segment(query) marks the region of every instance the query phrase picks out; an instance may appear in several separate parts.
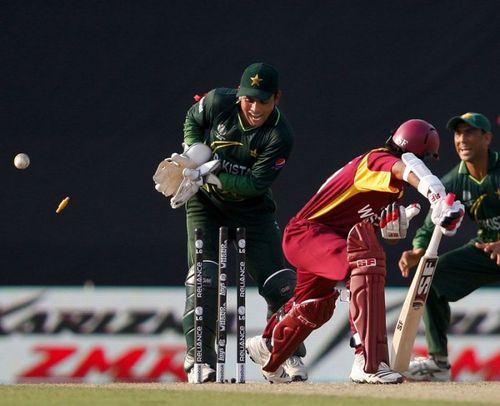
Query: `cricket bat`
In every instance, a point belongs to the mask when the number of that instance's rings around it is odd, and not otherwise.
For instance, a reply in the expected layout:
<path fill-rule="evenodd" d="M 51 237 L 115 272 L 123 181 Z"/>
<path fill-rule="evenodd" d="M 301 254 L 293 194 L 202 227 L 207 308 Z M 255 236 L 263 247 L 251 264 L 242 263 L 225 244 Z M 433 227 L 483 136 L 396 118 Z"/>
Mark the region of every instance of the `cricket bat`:
<path fill-rule="evenodd" d="M 410 360 L 419 325 L 437 264 L 438 260 L 438 255 L 437 251 L 441 240 L 442 234 L 440 227 L 435 226 L 434 230 L 429 244 L 424 255 L 420 260 L 416 271 L 401 310 L 395 329 L 392 342 L 390 359 L 391 369 L 400 373 L 408 370 Z M 449 193 L 446 197 L 446 202 L 450 207 L 455 199 L 454 193 Z"/>

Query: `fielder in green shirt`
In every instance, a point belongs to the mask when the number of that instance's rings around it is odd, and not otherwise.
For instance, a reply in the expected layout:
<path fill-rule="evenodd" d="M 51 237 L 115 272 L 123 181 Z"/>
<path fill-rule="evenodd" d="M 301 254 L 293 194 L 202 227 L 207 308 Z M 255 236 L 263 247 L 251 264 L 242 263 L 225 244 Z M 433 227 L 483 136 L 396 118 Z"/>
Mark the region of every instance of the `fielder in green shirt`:
<path fill-rule="evenodd" d="M 491 125 L 488 119 L 482 114 L 470 112 L 451 118 L 447 124 L 447 128 L 454 132 L 454 144 L 461 162 L 441 179 L 447 191 L 454 193 L 464 205 L 468 215 L 476 224 L 478 228 L 477 235 L 468 243 L 461 247 L 448 252 L 440 256 L 427 301 L 424 314 L 425 331 L 428 347 L 429 357 L 419 357 L 411 362 L 407 376 L 414 380 L 447 381 L 451 379 L 451 371 L 448 359 L 447 334 L 450 322 L 450 309 L 449 302 L 454 302 L 466 296 L 481 286 L 500 281 L 500 155 L 489 148 L 492 138 Z M 413 243 L 413 250 L 403 252 L 398 264 L 404 277 L 408 277 L 410 268 L 416 265 L 427 247 L 434 227 L 429 213 L 422 227 L 417 230 Z"/>
<path fill-rule="evenodd" d="M 247 270 L 267 303 L 269 316 L 275 312 L 292 297 L 296 279 L 295 271 L 286 267 L 281 247 L 281 231 L 276 220 L 276 205 L 270 188 L 286 165 L 293 145 L 292 130 L 284 115 L 277 106 L 281 96 L 278 81 L 278 72 L 270 65 L 263 63 L 254 63 L 246 68 L 242 75 L 239 88 L 216 88 L 205 94 L 188 110 L 184 124 L 184 141 L 185 151 L 181 154 L 173 154 L 171 159 L 160 165 L 154 177 L 157 190 L 170 197 L 172 208 L 185 207 L 187 223 L 189 273 L 186 280 L 186 301 L 183 325 L 187 348 L 184 366 L 190 382 L 194 380 L 193 366 L 194 362 L 194 229 L 201 228 L 204 234 L 204 314 L 203 351 L 206 363 L 203 368 L 203 381 L 213 381 L 215 377 L 216 356 L 215 349 L 217 302 L 218 246 L 218 231 L 221 226 L 229 227 L 229 236 L 233 238 L 237 227 L 246 228 L 246 246 Z M 288 375 L 281 377 L 265 377 L 273 381 L 307 380 L 307 372 L 298 353 L 284 363 Z M 172 188 L 171 175 L 172 161 L 185 168 L 180 176 L 182 186 Z"/>

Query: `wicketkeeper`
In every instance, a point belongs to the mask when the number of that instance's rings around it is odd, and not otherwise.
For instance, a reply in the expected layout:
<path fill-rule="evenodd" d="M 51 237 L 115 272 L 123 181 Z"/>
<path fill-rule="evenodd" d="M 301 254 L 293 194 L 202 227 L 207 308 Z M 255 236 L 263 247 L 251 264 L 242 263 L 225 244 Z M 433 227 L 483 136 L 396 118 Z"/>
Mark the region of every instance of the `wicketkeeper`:
<path fill-rule="evenodd" d="M 274 314 L 261 335 L 247 340 L 247 350 L 252 360 L 261 366 L 264 371 L 279 374 L 285 361 L 311 332 L 319 328 L 332 317 L 338 293 L 335 287 L 342 280 L 350 290 L 350 317 L 352 333 L 351 344 L 356 351 L 350 377 L 353 381 L 361 383 L 400 383 L 403 379 L 399 373 L 390 370 L 387 345 L 384 292 L 386 272 L 385 253 L 376 235 L 374 226 L 379 224 L 382 237 L 386 239 L 400 239 L 406 236 L 409 219 L 420 210 L 415 206 L 405 208 L 399 205 L 407 181 L 429 200 L 432 208 L 432 222 L 443 229 L 445 235 L 454 235 L 463 218 L 463 205 L 456 200 L 450 208 L 445 202 L 446 191 L 440 180 L 430 172 L 423 160 L 429 157 L 438 157 L 439 135 L 432 125 L 422 120 L 415 119 L 404 122 L 388 140 L 385 147 L 371 150 L 357 157 L 330 176 L 311 199 L 288 224 L 284 232 L 283 247 L 286 257 L 297 269 L 297 284 L 294 297 L 288 301 L 283 310 Z"/>
<path fill-rule="evenodd" d="M 296 272 L 286 267 L 281 248 L 281 231 L 276 220 L 276 205 L 271 192 L 271 186 L 287 163 L 292 147 L 292 131 L 284 115 L 277 107 L 281 94 L 278 84 L 278 73 L 272 66 L 262 63 L 255 63 L 244 69 L 238 89 L 218 88 L 211 90 L 188 110 L 184 124 L 184 152 L 176 154 L 161 162 L 153 178 L 158 191 L 169 197 L 173 208 L 185 207 L 187 217 L 188 259 L 189 270 L 186 281 L 186 301 L 183 325 L 187 348 L 185 367 L 190 383 L 195 379 L 192 375 L 194 344 L 193 324 L 194 286 L 193 282 L 194 242 L 194 228 L 201 228 L 204 232 L 204 313 L 203 352 L 207 362 L 203 369 L 203 381 L 214 381 L 216 359 L 215 346 L 217 308 L 218 228 L 226 225 L 233 234 L 237 227 L 245 227 L 247 242 L 247 269 L 268 305 L 269 316 L 275 312 L 292 297 L 296 281 Z M 285 382 L 307 379 L 307 373 L 300 357 L 291 353 L 285 363 L 287 372 L 278 377 L 267 373 L 266 378 Z"/>

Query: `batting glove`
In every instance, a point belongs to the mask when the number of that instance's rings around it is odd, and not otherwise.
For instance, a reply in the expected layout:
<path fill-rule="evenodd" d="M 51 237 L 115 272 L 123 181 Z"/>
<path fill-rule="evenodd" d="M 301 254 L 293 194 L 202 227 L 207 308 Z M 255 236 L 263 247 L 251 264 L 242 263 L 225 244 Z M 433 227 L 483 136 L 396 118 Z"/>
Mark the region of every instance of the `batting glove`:
<path fill-rule="evenodd" d="M 465 212 L 463 204 L 458 200 L 453 202 L 453 203 L 450 207 L 445 201 L 445 199 L 440 199 L 431 206 L 432 211 L 431 216 L 432 221 L 435 225 L 440 227 L 443 234 L 447 236 L 451 236 L 455 235 L 457 230 L 462 222 Z"/>
<path fill-rule="evenodd" d="M 396 203 L 392 203 L 382 210 L 379 224 L 382 237 L 389 240 L 406 238 L 410 220 L 420 212 L 420 205 L 417 203 L 410 204 L 407 208 Z"/>

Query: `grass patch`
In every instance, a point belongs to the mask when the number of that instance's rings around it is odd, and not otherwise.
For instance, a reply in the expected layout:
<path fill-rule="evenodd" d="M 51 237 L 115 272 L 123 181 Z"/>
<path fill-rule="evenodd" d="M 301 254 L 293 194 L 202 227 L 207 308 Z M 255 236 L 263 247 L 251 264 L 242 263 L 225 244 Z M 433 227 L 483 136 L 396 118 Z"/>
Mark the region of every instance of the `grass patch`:
<path fill-rule="evenodd" d="M 158 386 L 154 387 L 130 384 L 119 387 L 109 387 L 105 385 L 69 385 L 34 384 L 30 385 L 0 385 L 0 404 L 5 405 L 42 406 L 49 405 L 92 406 L 158 405 L 249 406 L 292 406 L 301 405 L 324 406 L 400 406 L 403 400 L 383 398 L 351 396 L 339 396 L 328 394 L 306 394 L 288 393 L 284 390 L 276 387 L 276 393 L 259 393 L 258 387 L 254 392 L 244 391 L 238 392 L 237 388 L 231 391 L 219 391 L 213 387 L 208 390 L 188 389 L 179 390 Z M 425 406 L 476 405 L 482 404 L 477 402 L 461 402 L 455 401 L 425 400 Z M 405 399 L 404 406 L 422 406 L 422 400 L 413 400 Z"/>

